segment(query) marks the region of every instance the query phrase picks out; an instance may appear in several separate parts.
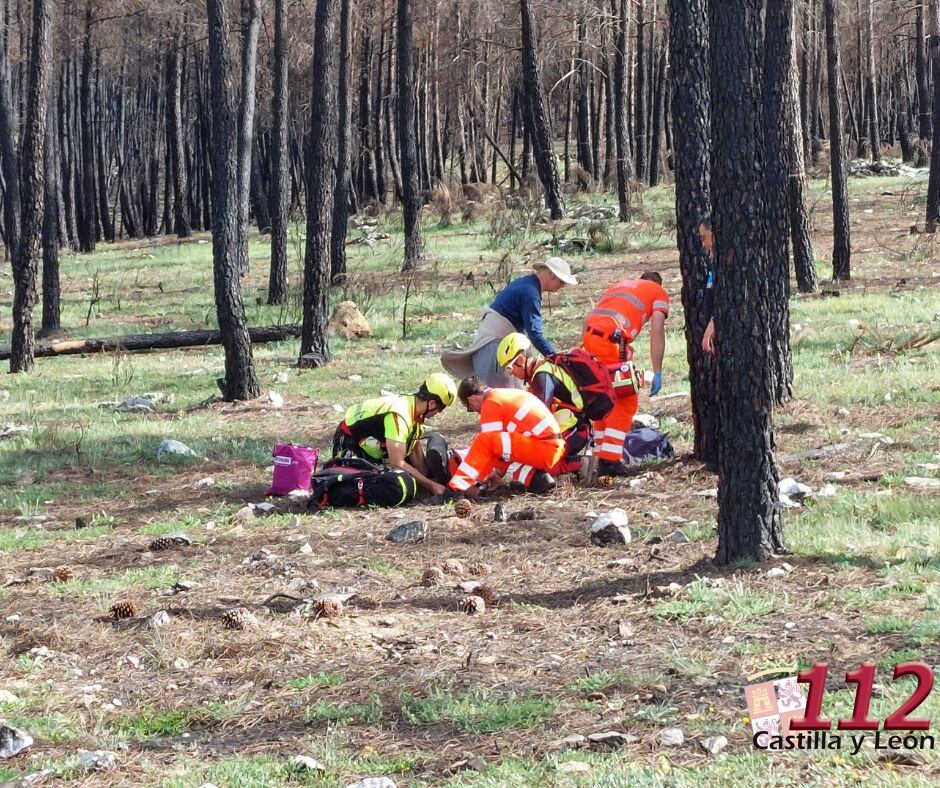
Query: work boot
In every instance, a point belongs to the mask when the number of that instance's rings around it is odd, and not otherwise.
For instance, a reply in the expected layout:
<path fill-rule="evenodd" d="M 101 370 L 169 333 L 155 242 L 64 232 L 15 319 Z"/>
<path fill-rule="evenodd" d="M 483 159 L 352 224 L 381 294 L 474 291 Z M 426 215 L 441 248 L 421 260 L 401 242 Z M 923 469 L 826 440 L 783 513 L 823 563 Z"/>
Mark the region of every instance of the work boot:
<path fill-rule="evenodd" d="M 527 489 L 531 492 L 537 494 L 545 494 L 549 493 L 555 489 L 556 483 L 555 479 L 552 475 L 545 471 L 540 470 L 535 472 L 531 481 Z"/>
<path fill-rule="evenodd" d="M 449 483 L 451 476 L 449 469 L 449 458 L 446 440 L 438 433 L 432 433 L 428 436 L 425 454 L 426 465 L 429 477 L 434 481 L 445 485 Z"/>
<path fill-rule="evenodd" d="M 619 461 L 602 460 L 598 462 L 597 476 L 608 476 L 619 477 L 632 475 L 633 472 L 630 467 Z"/>

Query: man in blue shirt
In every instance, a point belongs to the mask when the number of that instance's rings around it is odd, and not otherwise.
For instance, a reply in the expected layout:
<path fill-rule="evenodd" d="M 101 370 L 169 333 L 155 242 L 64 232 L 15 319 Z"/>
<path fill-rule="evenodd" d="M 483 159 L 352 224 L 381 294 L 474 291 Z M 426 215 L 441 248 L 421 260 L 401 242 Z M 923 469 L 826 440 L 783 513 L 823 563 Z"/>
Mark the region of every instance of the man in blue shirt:
<path fill-rule="evenodd" d="M 515 382 L 497 362 L 497 349 L 500 341 L 511 332 L 524 333 L 543 355 L 555 354 L 556 350 L 543 334 L 541 307 L 543 293 L 556 292 L 567 284 L 576 285 L 578 281 L 572 274 L 567 262 L 557 256 L 533 265 L 534 273 L 514 280 L 498 294 L 490 306 L 484 310 L 482 322 L 470 347 L 464 351 L 446 351 L 441 357 L 442 365 L 449 371 L 462 379 L 474 374 L 482 379 L 491 387 L 513 387 Z"/>

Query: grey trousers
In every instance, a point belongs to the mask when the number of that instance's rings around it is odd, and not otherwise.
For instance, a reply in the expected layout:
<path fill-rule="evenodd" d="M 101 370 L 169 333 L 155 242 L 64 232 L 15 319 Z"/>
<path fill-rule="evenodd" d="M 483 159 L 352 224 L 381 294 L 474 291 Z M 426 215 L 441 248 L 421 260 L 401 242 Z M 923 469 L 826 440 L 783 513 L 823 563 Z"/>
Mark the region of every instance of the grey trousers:
<path fill-rule="evenodd" d="M 494 340 L 485 345 L 475 352 L 472 358 L 474 374 L 484 380 L 489 387 L 496 388 L 521 388 L 521 381 L 508 374 L 504 369 L 498 365 L 496 356 L 500 340 Z"/>

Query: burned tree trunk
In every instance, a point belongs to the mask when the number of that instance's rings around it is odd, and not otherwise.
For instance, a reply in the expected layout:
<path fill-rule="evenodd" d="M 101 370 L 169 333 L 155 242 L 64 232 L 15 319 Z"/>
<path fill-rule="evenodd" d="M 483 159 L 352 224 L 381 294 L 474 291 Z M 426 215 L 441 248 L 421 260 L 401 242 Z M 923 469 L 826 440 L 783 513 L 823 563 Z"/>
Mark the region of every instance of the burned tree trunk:
<path fill-rule="evenodd" d="M 842 105 L 839 92 L 840 58 L 835 0 L 824 0 L 827 60 L 830 132 L 830 148 L 833 201 L 834 246 L 832 259 L 834 280 L 848 280 L 850 276 L 850 260 L 851 252 L 843 126 Z"/>
<path fill-rule="evenodd" d="M 762 0 L 711 0 L 710 45 L 712 102 L 716 107 L 734 107 L 734 111 L 714 112 L 712 125 L 711 182 L 715 223 L 716 326 L 720 423 L 735 426 L 719 432 L 718 550 L 715 560 L 721 565 L 743 560 L 762 561 L 784 548 L 774 457 L 773 397 L 773 365 L 769 345 L 767 289 L 763 284 L 767 265 L 767 239 L 764 228 L 763 145 L 760 56 Z"/>
<path fill-rule="evenodd" d="M 651 187 L 657 186 L 660 178 L 660 165 L 662 138 L 665 122 L 665 109 L 667 88 L 668 46 L 664 39 L 660 49 L 656 75 L 656 81 L 651 118 L 651 135 L 649 169 L 649 183 Z"/>
<path fill-rule="evenodd" d="M 245 236 L 247 245 L 250 204 L 250 190 L 256 97 L 257 51 L 261 19 L 260 0 L 245 0 L 244 8 L 246 12 L 244 33 L 241 53 L 242 87 L 238 126 L 238 175 L 240 232 Z M 247 252 L 244 259 L 239 262 L 244 266 L 239 273 L 243 275 L 249 270 L 249 262 Z"/>
<path fill-rule="evenodd" d="M 246 264 L 248 242 L 241 224 L 238 135 L 234 78 L 229 50 L 229 27 L 225 0 L 207 0 L 212 122 L 212 237 L 215 298 L 218 322 L 225 353 L 225 376 L 220 386 L 227 401 L 257 398 L 260 392 L 254 369 L 250 336 L 247 328 L 239 276 Z"/>
<path fill-rule="evenodd" d="M 916 13 L 915 38 L 915 63 L 918 104 L 918 132 L 922 144 L 930 140 L 932 135 L 931 110 L 931 102 L 929 94 L 925 44 L 924 0 L 916 0 L 917 4 Z"/>
<path fill-rule="evenodd" d="M 422 201 L 420 192 L 418 150 L 415 119 L 415 86 L 412 0 L 398 0 L 397 23 L 397 34 L 398 134 L 400 146 L 401 176 L 405 242 L 403 271 L 410 271 L 417 267 L 424 253 L 423 235 L 420 220 Z"/>
<path fill-rule="evenodd" d="M 58 135 L 56 111 L 57 103 L 53 97 L 49 99 L 45 134 L 44 179 L 44 197 L 42 231 L 42 297 L 41 336 L 47 336 L 56 332 L 60 329 L 61 294 L 59 272 L 60 224 L 59 181 L 60 175 Z"/>
<path fill-rule="evenodd" d="M 183 32 L 181 26 L 177 31 L 169 56 L 168 115 L 169 120 L 168 139 L 174 186 L 174 233 L 182 239 L 190 235 L 189 217 L 186 203 L 187 185 L 184 152 L 184 140 L 182 120 L 182 63 L 181 52 L 183 45 Z"/>
<path fill-rule="evenodd" d="M 21 205 L 21 232 L 18 245 L 13 254 L 14 293 L 12 310 L 13 326 L 11 341 L 10 373 L 29 371 L 34 366 L 34 338 L 32 314 L 36 299 L 36 273 L 41 250 L 45 187 L 45 143 L 49 87 L 51 81 L 52 65 L 51 51 L 53 0 L 33 0 L 31 41 L 29 55 L 28 84 L 25 96 L 25 119 L 21 144 L 20 167 Z"/>
<path fill-rule="evenodd" d="M 933 84 L 932 119 L 932 129 L 933 137 L 931 149 L 930 168 L 926 206 L 926 231 L 933 233 L 940 222 L 940 0 L 929 0 L 929 42 Z"/>
<path fill-rule="evenodd" d="M 546 203 L 552 220 L 564 218 L 564 206 L 558 176 L 546 103 L 538 65 L 536 35 L 529 0 L 520 0 L 522 39 L 522 68 L 524 91 L 524 114 L 531 141 L 537 169 L 544 191 Z"/>
<path fill-rule="evenodd" d="M 586 37 L 584 18 L 578 21 L 578 57 L 576 69 L 577 83 L 577 98 L 576 105 L 577 127 L 577 155 L 579 166 L 588 173 L 594 173 L 595 165 L 592 147 L 591 119 L 589 91 L 589 84 L 588 63 L 585 56 L 584 45 Z"/>
<path fill-rule="evenodd" d="M 90 252 L 95 250 L 97 238 L 97 225 L 95 167 L 95 154 L 92 87 L 92 36 L 93 16 L 91 0 L 86 1 L 85 26 L 80 84 L 80 99 L 79 108 L 81 132 L 81 213 L 79 229 L 79 251 Z"/>
<path fill-rule="evenodd" d="M 314 27 L 313 87 L 312 92 L 310 138 L 307 171 L 308 182 L 307 203 L 307 234 L 304 266 L 303 319 L 299 365 L 303 367 L 318 367 L 329 363 L 330 353 L 327 334 L 332 220 L 335 199 L 338 135 L 338 107 L 337 84 L 339 77 L 339 57 L 337 39 L 340 10 L 335 0 L 317 0 Z"/>
<path fill-rule="evenodd" d="M 866 47 L 865 56 L 866 82 L 865 86 L 868 124 L 868 133 L 871 150 L 871 157 L 873 162 L 880 162 L 881 132 L 879 117 L 878 97 L 874 58 L 873 0 L 867 0 L 866 7 Z"/>
<path fill-rule="evenodd" d="M 709 76 L 707 0 L 670 0 L 670 52 L 674 97 L 673 104 L 674 152 L 677 235 L 682 276 L 682 299 L 690 376 L 695 458 L 707 463 L 718 463 L 716 385 L 714 364 L 702 347 L 702 339 L 707 323 L 704 312 L 704 299 L 711 258 L 699 231 L 701 225 L 711 226 L 710 169 L 711 116 Z"/>
<path fill-rule="evenodd" d="M 628 54 L 627 50 L 629 17 L 629 0 L 620 0 L 618 9 L 616 5 L 617 0 L 611 0 L 611 6 L 617 17 L 617 28 L 613 69 L 614 119 L 616 142 L 616 171 L 620 222 L 626 222 L 631 218 L 630 203 L 630 182 L 632 166 L 632 157 L 629 132 L 627 87 Z"/>
<path fill-rule="evenodd" d="M 341 281 L 346 275 L 346 259 L 345 246 L 349 217 L 350 177 L 350 116 L 351 112 L 350 99 L 350 0 L 341 0 L 340 23 L 339 83 L 338 88 L 338 141 L 336 183 L 333 213 L 333 227 L 331 239 L 330 282 Z"/>
<path fill-rule="evenodd" d="M 269 204 L 271 216 L 271 255 L 267 302 L 271 305 L 287 303 L 288 294 L 287 261 L 288 202 L 289 177 L 288 172 L 289 157 L 288 144 L 288 68 L 285 0 L 275 0 L 274 35 L 274 54 L 273 117 L 271 167 L 272 171 L 269 190 Z"/>
<path fill-rule="evenodd" d="M 647 164 L 647 77 L 646 38 L 646 23 L 645 19 L 646 5 L 646 0 L 638 0 L 637 7 L 637 60 L 634 87 L 635 91 L 633 120 L 635 134 L 636 178 L 640 181 L 646 181 L 648 177 Z"/>
<path fill-rule="evenodd" d="M 16 136 L 11 78 L 11 66 L 8 46 L 9 34 L 7 27 L 7 14 L 0 9 L 0 171 L 3 181 L 3 240 L 10 256 L 15 255 L 19 245 L 20 231 L 20 214 L 21 206 L 19 164 L 16 146 Z"/>

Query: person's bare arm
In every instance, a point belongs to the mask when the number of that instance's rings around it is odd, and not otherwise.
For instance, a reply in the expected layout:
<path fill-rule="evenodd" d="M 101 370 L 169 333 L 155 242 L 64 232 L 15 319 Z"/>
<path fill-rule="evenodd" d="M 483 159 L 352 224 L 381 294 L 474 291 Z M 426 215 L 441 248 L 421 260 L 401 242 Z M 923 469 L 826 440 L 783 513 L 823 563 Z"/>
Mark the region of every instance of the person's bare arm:
<path fill-rule="evenodd" d="M 665 323 L 666 315 L 659 311 L 657 311 L 652 314 L 650 321 L 650 353 L 651 361 L 654 372 L 661 372 L 665 349 Z"/>
<path fill-rule="evenodd" d="M 418 441 L 415 445 L 415 447 L 408 459 L 413 466 L 423 474 L 427 474 L 427 466 L 422 442 Z"/>
<path fill-rule="evenodd" d="M 714 355 L 715 351 L 715 345 L 714 341 L 715 337 L 715 328 L 714 321 L 712 318 L 709 322 L 704 333 L 702 343 L 703 350 L 710 355 Z"/>
<path fill-rule="evenodd" d="M 435 495 L 441 495 L 446 490 L 444 486 L 430 479 L 407 460 L 406 453 L 406 447 L 404 443 L 393 441 L 387 441 L 386 446 L 388 454 L 390 467 L 404 471 L 416 479 L 420 485 Z"/>

